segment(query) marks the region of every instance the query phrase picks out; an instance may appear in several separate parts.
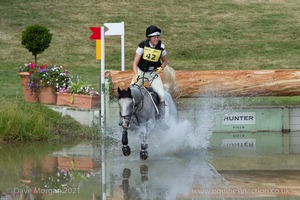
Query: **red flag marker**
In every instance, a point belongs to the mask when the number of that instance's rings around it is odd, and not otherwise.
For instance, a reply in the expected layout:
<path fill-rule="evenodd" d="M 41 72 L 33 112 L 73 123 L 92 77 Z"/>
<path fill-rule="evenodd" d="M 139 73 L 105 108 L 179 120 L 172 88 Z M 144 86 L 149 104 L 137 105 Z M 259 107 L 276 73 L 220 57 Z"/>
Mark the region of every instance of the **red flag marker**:
<path fill-rule="evenodd" d="M 93 33 L 90 37 L 91 40 L 101 40 L 101 31 L 100 27 L 90 27 L 90 29 Z"/>

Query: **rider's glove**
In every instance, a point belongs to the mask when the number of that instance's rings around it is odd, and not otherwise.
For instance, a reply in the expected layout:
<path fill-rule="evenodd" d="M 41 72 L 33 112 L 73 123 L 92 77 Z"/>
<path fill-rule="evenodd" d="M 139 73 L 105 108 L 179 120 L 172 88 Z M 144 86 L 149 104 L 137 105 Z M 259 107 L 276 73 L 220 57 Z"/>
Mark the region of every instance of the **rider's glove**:
<path fill-rule="evenodd" d="M 164 69 L 162 67 L 158 67 L 155 71 L 156 74 L 162 73 L 160 72 Z"/>
<path fill-rule="evenodd" d="M 135 74 L 133 77 L 132 81 L 133 83 L 137 83 L 139 79 L 139 75 Z"/>

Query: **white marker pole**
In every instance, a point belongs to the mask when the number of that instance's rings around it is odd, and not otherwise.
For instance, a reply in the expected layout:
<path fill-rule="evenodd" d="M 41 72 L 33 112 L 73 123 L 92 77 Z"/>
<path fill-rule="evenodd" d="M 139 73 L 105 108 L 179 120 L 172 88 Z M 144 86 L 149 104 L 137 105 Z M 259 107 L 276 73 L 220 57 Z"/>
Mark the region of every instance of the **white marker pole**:
<path fill-rule="evenodd" d="M 122 67 L 122 71 L 126 70 L 125 69 L 125 35 L 124 26 L 124 22 L 121 22 L 121 23 L 123 27 L 123 34 L 121 36 L 121 54 L 122 60 L 121 59 L 122 64 L 121 62 Z"/>
<path fill-rule="evenodd" d="M 102 200 L 106 200 L 106 173 L 105 154 L 105 147 L 104 143 L 105 137 L 105 37 L 104 28 L 105 27 L 101 26 L 101 32 L 100 30 L 101 36 L 101 81 L 101 124 L 102 140 L 103 138 L 101 151 L 102 155 L 102 180 Z"/>
<path fill-rule="evenodd" d="M 101 72 L 100 76 L 101 82 L 100 88 L 101 87 L 101 122 L 101 126 L 102 134 L 106 133 L 105 132 L 105 39 L 104 28 L 105 27 L 101 26 Z"/>

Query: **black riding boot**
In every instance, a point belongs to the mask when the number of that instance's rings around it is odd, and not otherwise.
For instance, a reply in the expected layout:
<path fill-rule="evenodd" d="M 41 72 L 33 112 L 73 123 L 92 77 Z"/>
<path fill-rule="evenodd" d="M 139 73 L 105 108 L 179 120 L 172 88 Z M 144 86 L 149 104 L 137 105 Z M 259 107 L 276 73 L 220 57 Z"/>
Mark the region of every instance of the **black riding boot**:
<path fill-rule="evenodd" d="M 165 106 L 166 106 L 164 101 L 162 102 L 160 102 L 159 109 L 159 120 L 158 118 L 159 124 L 158 122 L 159 126 L 160 126 L 164 129 L 167 129 L 168 128 L 165 122 Z"/>
<path fill-rule="evenodd" d="M 164 102 L 160 102 L 159 107 L 159 119 L 165 120 L 163 119 L 165 119 L 165 102 L 163 101 Z"/>

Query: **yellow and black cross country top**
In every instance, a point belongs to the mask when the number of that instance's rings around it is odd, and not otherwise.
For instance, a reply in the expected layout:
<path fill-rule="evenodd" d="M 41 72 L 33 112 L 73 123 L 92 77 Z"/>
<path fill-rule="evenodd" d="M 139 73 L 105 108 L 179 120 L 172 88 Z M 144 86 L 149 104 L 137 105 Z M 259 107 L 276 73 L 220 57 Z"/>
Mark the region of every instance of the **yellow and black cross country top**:
<path fill-rule="evenodd" d="M 156 69 L 156 68 L 161 66 L 161 61 L 160 61 L 162 53 L 162 52 L 164 49 L 161 44 L 161 41 L 159 41 L 157 45 L 154 48 L 150 47 L 149 40 L 145 40 L 139 44 L 139 47 L 144 49 L 144 52 L 138 64 L 138 66 L 143 72 L 152 71 Z"/>

